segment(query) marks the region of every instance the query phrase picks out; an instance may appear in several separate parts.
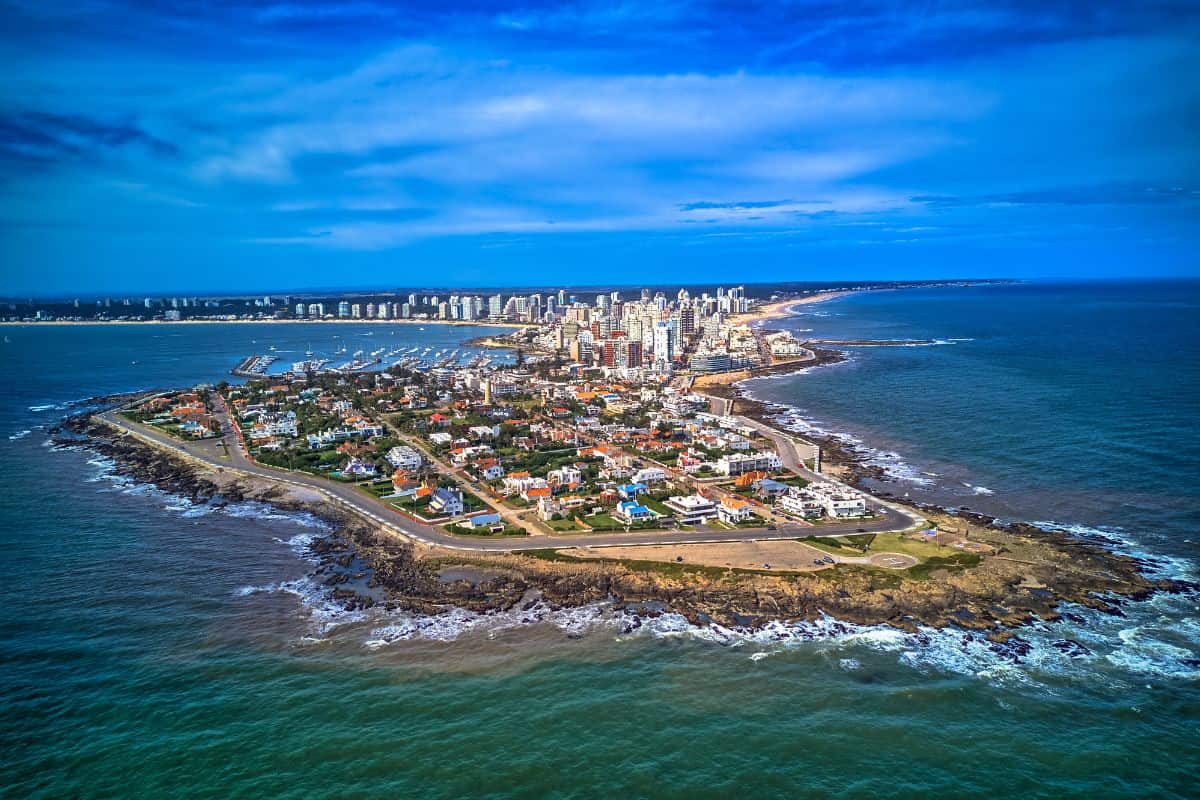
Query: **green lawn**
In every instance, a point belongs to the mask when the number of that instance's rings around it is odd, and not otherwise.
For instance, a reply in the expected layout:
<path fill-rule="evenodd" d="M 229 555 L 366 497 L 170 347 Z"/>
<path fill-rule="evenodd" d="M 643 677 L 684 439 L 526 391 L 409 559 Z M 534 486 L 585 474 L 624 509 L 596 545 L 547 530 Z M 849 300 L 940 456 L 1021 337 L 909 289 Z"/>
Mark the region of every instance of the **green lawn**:
<path fill-rule="evenodd" d="M 494 533 L 486 529 L 474 529 L 454 524 L 445 526 L 448 531 L 457 535 L 473 536 L 487 538 L 518 537 L 529 535 L 522 527 L 506 524 L 502 531 Z"/>

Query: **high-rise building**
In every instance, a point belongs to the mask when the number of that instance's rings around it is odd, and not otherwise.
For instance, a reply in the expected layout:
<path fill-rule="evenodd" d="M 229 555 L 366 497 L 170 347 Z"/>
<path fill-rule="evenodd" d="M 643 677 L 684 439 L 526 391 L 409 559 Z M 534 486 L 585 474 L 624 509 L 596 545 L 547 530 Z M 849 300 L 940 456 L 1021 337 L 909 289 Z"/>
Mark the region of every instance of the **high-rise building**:
<path fill-rule="evenodd" d="M 674 360 L 675 336 L 675 331 L 668 321 L 660 321 L 654 324 L 653 336 L 654 362 L 661 365 L 669 363 Z"/>
<path fill-rule="evenodd" d="M 340 301 L 338 305 L 338 310 L 337 314 L 339 318 L 348 318 L 350 315 L 350 304 L 346 301 Z"/>
<path fill-rule="evenodd" d="M 680 332 L 683 337 L 690 337 L 696 332 L 695 315 L 695 308 L 689 303 L 685 303 L 680 309 L 679 315 L 680 323 Z"/>
<path fill-rule="evenodd" d="M 360 303 L 355 303 L 350 305 L 350 316 L 353 318 L 358 319 L 362 318 L 362 307 Z"/>
<path fill-rule="evenodd" d="M 631 368 L 641 367 L 643 362 L 641 341 L 635 340 L 625 340 L 626 356 L 626 363 L 623 365 Z"/>
<path fill-rule="evenodd" d="M 295 316 L 300 317 L 305 316 L 306 308 L 304 303 L 297 303 L 295 307 Z"/>

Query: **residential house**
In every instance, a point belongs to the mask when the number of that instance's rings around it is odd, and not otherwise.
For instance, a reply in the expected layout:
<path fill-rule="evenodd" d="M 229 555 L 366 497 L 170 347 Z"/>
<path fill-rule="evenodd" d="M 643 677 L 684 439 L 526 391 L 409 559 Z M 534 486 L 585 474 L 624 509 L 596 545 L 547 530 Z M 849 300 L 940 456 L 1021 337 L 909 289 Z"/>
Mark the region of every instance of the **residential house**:
<path fill-rule="evenodd" d="M 373 478 L 377 476 L 377 469 L 374 463 L 362 460 L 356 457 L 352 457 L 342 469 L 341 473 L 344 477 L 359 478 Z"/>
<path fill-rule="evenodd" d="M 618 521 L 624 524 L 634 524 L 655 519 L 657 515 L 648 508 L 634 501 L 624 501 L 617 504 L 612 516 Z"/>
<path fill-rule="evenodd" d="M 774 498 L 781 497 L 788 494 L 792 488 L 787 484 L 767 478 L 755 482 L 754 487 L 756 495 L 761 498 Z"/>
<path fill-rule="evenodd" d="M 532 503 L 539 502 L 542 497 L 552 497 L 552 491 L 550 487 L 545 485 L 541 486 L 531 485 L 524 488 L 521 492 L 521 497 L 526 501 Z"/>
<path fill-rule="evenodd" d="M 673 496 L 664 501 L 664 505 L 678 516 L 680 523 L 692 525 L 701 524 L 718 517 L 717 506 L 714 502 L 699 494 L 684 496 Z"/>
<path fill-rule="evenodd" d="M 840 485 L 831 483 L 820 482 L 811 484 L 807 487 L 808 491 L 823 503 L 826 514 L 834 518 L 847 518 L 868 515 L 868 509 L 865 498 L 861 494 Z"/>
<path fill-rule="evenodd" d="M 493 532 L 503 531 L 505 524 L 499 513 L 485 513 L 469 517 L 459 525 L 475 530 L 482 529 L 487 529 Z"/>
<path fill-rule="evenodd" d="M 647 484 L 665 481 L 667 477 L 665 470 L 657 467 L 647 467 L 634 472 L 631 479 L 631 483 L 640 483 Z"/>
<path fill-rule="evenodd" d="M 752 514 L 752 508 L 750 502 L 742 498 L 725 496 L 717 506 L 718 519 L 728 524 L 737 524 L 746 521 Z"/>
<path fill-rule="evenodd" d="M 538 517 L 544 521 L 549 521 L 557 516 L 560 517 L 565 516 L 567 512 L 566 506 L 561 502 L 549 496 L 545 496 L 538 499 L 537 509 Z"/>
<path fill-rule="evenodd" d="M 782 462 L 777 453 L 770 451 L 761 451 L 757 453 L 735 453 L 723 455 L 716 461 L 714 466 L 717 473 L 726 476 L 734 476 L 751 471 L 766 471 L 770 472 L 782 469 Z"/>
<path fill-rule="evenodd" d="M 411 471 L 415 471 L 421 468 L 423 460 L 419 452 L 410 446 L 404 445 L 391 448 L 388 452 L 386 456 L 387 461 L 395 468 Z"/>
<path fill-rule="evenodd" d="M 582 471 L 573 466 L 565 466 L 558 469 L 552 470 L 547 474 L 548 481 L 553 484 L 564 485 L 581 484 L 583 480 Z"/>
<path fill-rule="evenodd" d="M 429 504 L 430 510 L 437 514 L 449 516 L 461 515 L 464 509 L 463 496 L 461 490 L 452 488 L 438 488 L 432 492 Z"/>
<path fill-rule="evenodd" d="M 777 500 L 776 507 L 779 511 L 792 516 L 804 518 L 819 518 L 825 514 L 825 504 L 815 494 L 804 489 L 794 488 L 790 492 Z"/>

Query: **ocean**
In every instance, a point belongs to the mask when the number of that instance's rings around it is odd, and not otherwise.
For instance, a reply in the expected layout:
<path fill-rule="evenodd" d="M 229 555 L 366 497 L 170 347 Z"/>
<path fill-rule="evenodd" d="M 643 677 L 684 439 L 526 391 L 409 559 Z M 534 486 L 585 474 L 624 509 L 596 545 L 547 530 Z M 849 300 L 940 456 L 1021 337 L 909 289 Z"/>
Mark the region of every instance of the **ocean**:
<path fill-rule="evenodd" d="M 1122 618 L 1070 608 L 1071 619 L 1022 630 L 1031 649 L 1018 659 L 960 631 L 905 633 L 826 620 L 754 633 L 694 628 L 668 615 L 630 634 L 602 608 L 487 618 L 451 613 L 429 618 L 341 610 L 328 599 L 304 547 L 324 523 L 254 504 L 204 508 L 116 477 L 110 465 L 83 450 L 51 448 L 44 430 L 92 394 L 220 380 L 241 357 L 274 344 L 284 361 L 334 351 L 343 337 L 376 346 L 451 348 L 485 329 L 439 326 L 167 325 L 4 328 L 0 393 L 0 532 L 7 570 L 0 587 L 0 762 L 4 797 L 551 797 L 904 796 L 1189 797 L 1200 773 L 1200 615 L 1195 596 L 1164 596 L 1124 606 Z M 929 338 L 929 347 L 851 348 L 848 362 L 748 384 L 753 395 L 778 404 L 791 425 L 851 437 L 893 475 L 889 490 L 1016 519 L 1052 521 L 1148 558 L 1160 574 L 1196 579 L 1200 467 L 1196 430 L 1200 409 L 1200 286 L 1192 282 L 944 288 L 860 294 L 805 308 L 799 317 L 768 323 L 820 338 Z"/>

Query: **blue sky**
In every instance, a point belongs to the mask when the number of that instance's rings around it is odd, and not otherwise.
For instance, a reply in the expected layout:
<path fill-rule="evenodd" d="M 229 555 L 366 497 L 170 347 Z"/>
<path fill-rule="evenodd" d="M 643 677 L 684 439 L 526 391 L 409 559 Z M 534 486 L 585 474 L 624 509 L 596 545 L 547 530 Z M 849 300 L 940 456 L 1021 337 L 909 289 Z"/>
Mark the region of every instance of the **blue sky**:
<path fill-rule="evenodd" d="M 0 86 L 0 294 L 202 291 L 340 286 L 579 284 L 973 277 L 1098 277 L 1200 274 L 1200 4 L 1193 2 L 686 2 L 557 4 L 324 2 L 242 3 L 0 0 L 0 47 L 6 67 Z"/>

